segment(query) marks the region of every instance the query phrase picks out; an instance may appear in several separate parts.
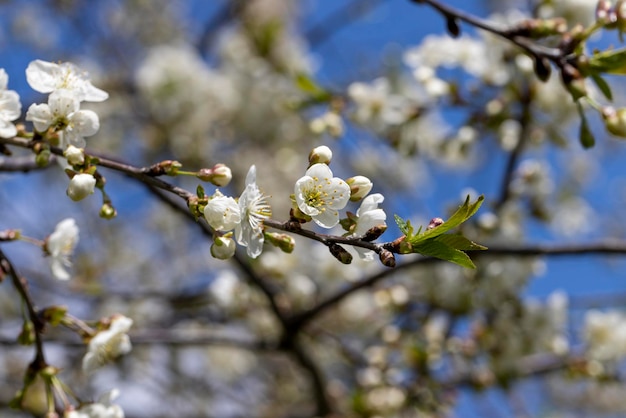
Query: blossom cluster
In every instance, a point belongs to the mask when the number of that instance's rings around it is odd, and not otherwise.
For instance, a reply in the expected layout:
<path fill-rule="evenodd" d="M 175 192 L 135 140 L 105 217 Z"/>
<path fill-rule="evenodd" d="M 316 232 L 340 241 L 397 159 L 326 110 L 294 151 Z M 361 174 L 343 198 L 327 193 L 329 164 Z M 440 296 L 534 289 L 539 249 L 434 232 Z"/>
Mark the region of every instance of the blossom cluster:
<path fill-rule="evenodd" d="M 373 186 L 372 182 L 364 176 L 355 176 L 345 181 L 338 177 L 334 177 L 329 165 L 332 158 L 332 152 L 327 146 L 320 146 L 311 151 L 309 158 L 310 165 L 304 176 L 297 180 L 294 187 L 294 207 L 300 214 L 303 221 L 311 220 L 321 227 L 329 229 L 340 223 L 339 211 L 345 208 L 349 201 L 363 201 L 357 212 L 346 220 L 348 226 L 343 225 L 349 232 L 350 237 L 361 238 L 373 227 L 385 228 L 386 213 L 377 206 L 384 201 L 384 197 L 378 193 L 367 196 Z M 204 217 L 217 234 L 211 249 L 212 256 L 221 259 L 227 259 L 233 256 L 236 248 L 232 235 L 234 230 L 236 242 L 247 249 L 247 255 L 256 259 L 262 252 L 265 239 L 263 221 L 271 217 L 271 208 L 265 195 L 261 192 L 256 183 L 256 168 L 253 164 L 248 171 L 244 191 L 238 199 L 225 195 L 218 189 L 209 199 L 204 209 Z M 374 253 L 357 248 L 357 251 L 363 259 L 372 260 Z"/>
<path fill-rule="evenodd" d="M 71 178 L 66 194 L 73 200 L 78 201 L 93 193 L 96 185 L 96 180 L 92 173 L 82 167 L 84 160 L 83 149 L 85 145 L 85 138 L 96 134 L 100 126 L 99 117 L 94 111 L 80 108 L 83 102 L 100 102 L 108 99 L 108 93 L 93 86 L 89 80 L 87 73 L 71 63 L 57 63 L 35 60 L 30 63 L 26 70 L 26 79 L 31 88 L 38 92 L 48 94 L 47 103 L 34 103 L 27 110 L 25 120 L 33 123 L 35 131 L 63 150 L 68 163 L 60 162 L 64 168 L 79 167 L 78 171 L 70 170 L 69 174 Z M 15 91 L 7 90 L 8 77 L 4 69 L 0 69 L 0 137 L 9 138 L 19 134 L 13 121 L 19 118 L 21 111 L 20 97 Z"/>

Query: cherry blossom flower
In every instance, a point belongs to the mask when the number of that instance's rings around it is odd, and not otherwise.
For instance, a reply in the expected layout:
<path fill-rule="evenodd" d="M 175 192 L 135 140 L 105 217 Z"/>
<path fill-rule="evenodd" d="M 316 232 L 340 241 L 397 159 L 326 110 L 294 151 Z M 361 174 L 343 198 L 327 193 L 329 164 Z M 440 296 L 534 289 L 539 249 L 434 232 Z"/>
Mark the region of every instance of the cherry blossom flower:
<path fill-rule="evenodd" d="M 325 228 L 331 228 L 339 222 L 339 217 L 338 210 L 345 207 L 350 197 L 350 187 L 342 179 L 334 177 L 330 168 L 325 164 L 318 163 L 313 165 L 306 171 L 305 176 L 301 178 L 296 182 L 295 189 L 295 198 L 299 209 L 307 215 L 311 216 L 316 223 Z"/>
<path fill-rule="evenodd" d="M 71 91 L 75 98 L 79 101 L 101 102 L 108 98 L 108 93 L 93 86 L 89 80 L 87 73 L 71 63 L 63 63 L 59 64 L 38 60 L 30 62 L 26 70 L 26 75 L 29 85 L 36 91 L 43 93 L 50 93 L 62 89 Z"/>
<path fill-rule="evenodd" d="M 53 233 L 47 238 L 44 249 L 49 256 L 50 267 L 53 275 L 60 280 L 67 280 L 71 277 L 66 268 L 71 267 L 71 263 L 70 258 L 79 239 L 79 230 L 73 218 L 67 218 L 58 223 Z"/>
<path fill-rule="evenodd" d="M 89 195 L 94 193 L 96 183 L 96 179 L 91 174 L 81 173 L 82 174 L 77 174 L 71 179 L 67 189 L 66 194 L 74 201 L 79 201 L 83 199 Z"/>
<path fill-rule="evenodd" d="M 21 113 L 21 105 L 19 96 L 14 90 L 7 90 L 8 82 L 8 76 L 5 71 L 6 70 L 0 68 L 0 137 L 9 138 L 15 136 L 17 132 L 16 128 L 12 121 L 18 119 Z"/>
<path fill-rule="evenodd" d="M 241 221 L 240 206 L 234 198 L 225 196 L 217 189 L 214 196 L 205 206 L 204 213 L 205 217 L 210 226 L 217 231 L 229 231 L 235 228 Z"/>
<path fill-rule="evenodd" d="M 119 389 L 114 389 L 99 397 L 98 401 L 95 403 L 84 404 L 79 409 L 65 412 L 64 418 L 124 418 L 124 412 L 120 406 L 112 403 L 113 400 L 119 396 Z"/>
<path fill-rule="evenodd" d="M 117 315 L 112 318 L 108 329 L 97 333 L 89 342 L 88 351 L 83 358 L 82 367 L 85 372 L 89 373 L 120 356 L 126 354 L 131 351 L 132 347 L 129 337 L 127 333 L 132 325 L 133 320 L 122 315 Z"/>
<path fill-rule="evenodd" d="M 85 147 L 85 142 L 84 137 L 92 136 L 99 130 L 99 119 L 97 114 L 90 110 L 80 110 L 80 102 L 71 90 L 61 89 L 51 93 L 48 99 L 48 104 L 34 104 L 29 107 L 26 116 L 26 121 L 32 121 L 36 130 L 40 132 L 44 132 L 52 125 L 60 134 L 61 144 L 59 145 L 63 148 L 69 145 L 73 145 L 80 148 Z"/>
<path fill-rule="evenodd" d="M 386 226 L 386 214 L 378 205 L 384 201 L 384 196 L 379 193 L 375 193 L 364 198 L 356 214 L 357 218 L 357 222 L 352 234 L 355 237 L 361 237 L 365 235 L 367 231 L 376 226 Z M 375 252 L 358 247 L 354 247 L 361 258 L 369 261 L 374 259 L 374 253 Z"/>
<path fill-rule="evenodd" d="M 264 240 L 263 227 L 263 220 L 271 217 L 271 208 L 268 203 L 266 196 L 263 195 L 256 184 L 256 168 L 253 164 L 250 168 L 246 177 L 246 186 L 239 199 L 239 204 L 241 221 L 235 228 L 236 239 L 239 244 L 247 247 L 247 253 L 249 257 L 256 258 L 261 254 Z"/>
<path fill-rule="evenodd" d="M 263 226 L 263 220 L 271 217 L 271 209 L 266 198 L 259 189 L 256 183 L 256 168 L 253 164 L 249 169 L 246 179 L 246 186 L 238 201 L 231 197 L 224 196 L 218 191 L 205 207 L 204 214 L 209 225 L 218 231 L 228 231 L 235 229 L 236 242 L 247 248 L 247 254 L 254 259 L 261 254 L 264 241 Z M 216 252 L 218 248 L 213 248 L 212 253 Z"/>

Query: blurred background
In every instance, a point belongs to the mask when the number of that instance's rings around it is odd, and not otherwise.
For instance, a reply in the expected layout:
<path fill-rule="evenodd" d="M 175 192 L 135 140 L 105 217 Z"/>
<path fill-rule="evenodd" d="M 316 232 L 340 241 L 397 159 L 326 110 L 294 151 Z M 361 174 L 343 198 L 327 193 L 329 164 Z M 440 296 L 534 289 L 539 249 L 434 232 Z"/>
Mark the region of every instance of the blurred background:
<path fill-rule="evenodd" d="M 618 361 L 598 374 L 575 373 L 569 360 L 589 361 L 591 343 L 585 317 L 593 309 L 622 309 L 626 300 L 623 255 L 596 254 L 534 257 L 514 252 L 515 248 L 590 244 L 623 239 L 626 196 L 625 143 L 605 133 L 597 115 L 588 116 L 597 146 L 584 151 L 578 141 L 579 114 L 556 74 L 543 84 L 536 79 L 529 59 L 505 42 L 463 25 L 456 41 L 448 36 L 444 19 L 428 7 L 406 0 L 216 0 L 212 1 L 152 0 L 5 0 L 0 2 L 0 64 L 22 101 L 22 118 L 31 104 L 46 102 L 46 96 L 30 89 L 23 71 L 33 59 L 73 63 L 88 71 L 94 85 L 110 93 L 107 102 L 86 104 L 100 116 L 100 131 L 86 140 L 88 150 L 142 167 L 167 159 L 177 160 L 190 172 L 222 162 L 233 169 L 233 182 L 222 192 L 238 197 L 250 165 L 256 164 L 260 189 L 270 197 L 274 220 L 288 220 L 294 184 L 306 171 L 310 149 L 325 144 L 333 150 L 332 172 L 343 179 L 360 174 L 372 179 L 375 193 L 383 193 L 389 228 L 381 241 L 390 241 L 400 236 L 393 213 L 425 226 L 432 217 L 445 217 L 469 196 L 485 195 L 485 205 L 462 232 L 473 240 L 503 251 L 476 255 L 476 271 L 417 257 L 397 258 L 402 267 L 390 272 L 377 262 L 342 265 L 322 245 L 297 237 L 293 255 L 267 246 L 259 260 L 216 261 L 210 254 L 211 241 L 192 220 L 138 181 L 101 168 L 118 217 L 110 221 L 97 217 L 102 202 L 98 193 L 76 204 L 66 197 L 67 177 L 56 164 L 28 172 L 0 172 L 0 229 L 19 229 L 26 235 L 45 239 L 61 219 L 74 216 L 81 231 L 70 282 L 54 280 L 39 249 L 24 242 L 1 246 L 28 282 L 38 306 L 65 305 L 76 318 L 94 319 L 119 313 L 133 318 L 133 352 L 88 377 L 77 366 L 86 349 L 77 336 L 64 329 L 50 329 L 44 340 L 49 363 L 62 368 L 61 378 L 87 399 L 116 386 L 127 417 L 308 417 L 328 412 L 328 403 L 337 416 L 374 417 L 532 417 L 620 416 L 626 408 Z M 7 281 L 0 289 L 0 416 L 30 416 L 8 408 L 33 352 L 14 343 L 21 326 L 21 306 Z M 570 26 L 594 21 L 595 1 L 448 1 L 444 3 L 508 25 L 528 17 L 564 16 Z M 288 316 L 316 309 L 330 301 L 296 330 L 286 327 L 272 305 Z M 616 105 L 625 104 L 622 80 L 609 77 Z M 166 179 L 194 193 L 199 180 L 179 177 Z M 618 38 L 610 33 L 592 39 L 595 47 L 619 44 Z M 12 148 L 14 158 L 30 156 L 28 151 Z M 285 333 L 292 344 L 281 346 Z"/>

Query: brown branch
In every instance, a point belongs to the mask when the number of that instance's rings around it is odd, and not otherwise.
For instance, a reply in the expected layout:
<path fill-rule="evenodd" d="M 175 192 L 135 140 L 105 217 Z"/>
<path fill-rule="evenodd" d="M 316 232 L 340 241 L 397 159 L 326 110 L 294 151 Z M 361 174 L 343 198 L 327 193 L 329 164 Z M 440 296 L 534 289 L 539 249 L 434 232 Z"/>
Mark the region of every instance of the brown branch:
<path fill-rule="evenodd" d="M 33 324 L 35 340 L 35 357 L 30 367 L 35 371 L 41 370 L 47 366 L 43 349 L 43 344 L 42 335 L 44 331 L 45 324 L 39 316 L 34 302 L 28 290 L 28 286 L 25 280 L 21 278 L 8 258 L 0 248 L 0 272 L 9 275 L 13 284 L 20 296 L 27 309 L 29 319 Z"/>

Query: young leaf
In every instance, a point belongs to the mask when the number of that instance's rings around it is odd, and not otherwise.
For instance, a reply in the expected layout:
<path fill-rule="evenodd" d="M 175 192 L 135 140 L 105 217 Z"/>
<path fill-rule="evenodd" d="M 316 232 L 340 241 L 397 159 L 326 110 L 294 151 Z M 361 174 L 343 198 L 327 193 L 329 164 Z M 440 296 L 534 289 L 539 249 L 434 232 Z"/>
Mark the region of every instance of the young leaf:
<path fill-rule="evenodd" d="M 441 236 L 421 243 L 414 248 L 417 253 L 437 258 L 457 264 L 463 267 L 475 269 L 475 265 L 467 254 L 455 248 L 440 240 Z"/>
<path fill-rule="evenodd" d="M 609 101 L 613 101 L 612 93 L 611 89 L 608 83 L 597 73 L 592 73 L 590 76 L 596 85 L 603 94 Z"/>
<path fill-rule="evenodd" d="M 468 239 L 460 234 L 445 234 L 447 235 L 442 235 L 436 238 L 436 240 L 452 247 L 458 250 L 467 251 L 482 250 L 486 250 L 487 247 L 476 243 Z"/>
<path fill-rule="evenodd" d="M 626 48 L 620 48 L 618 49 L 614 49 L 593 54 L 589 59 L 588 66 L 591 70 L 599 73 L 626 74 Z"/>
<path fill-rule="evenodd" d="M 581 123 L 579 133 L 579 140 L 584 149 L 592 148 L 595 144 L 595 139 L 589 127 L 588 122 L 585 115 L 581 104 L 578 102 L 578 109 L 579 115 L 581 119 Z"/>
<path fill-rule="evenodd" d="M 413 233 L 413 228 L 409 220 L 406 221 L 396 214 L 394 214 L 394 218 L 396 223 L 403 234 L 408 238 L 412 237 Z"/>
<path fill-rule="evenodd" d="M 470 203 L 470 197 L 468 195 L 463 205 L 459 207 L 455 213 L 447 220 L 442 224 L 436 227 L 416 236 L 409 241 L 414 245 L 424 241 L 439 236 L 452 229 L 462 224 L 475 214 L 482 204 L 485 196 L 480 196 L 475 203 Z M 409 238 L 408 234 L 406 238 Z"/>

